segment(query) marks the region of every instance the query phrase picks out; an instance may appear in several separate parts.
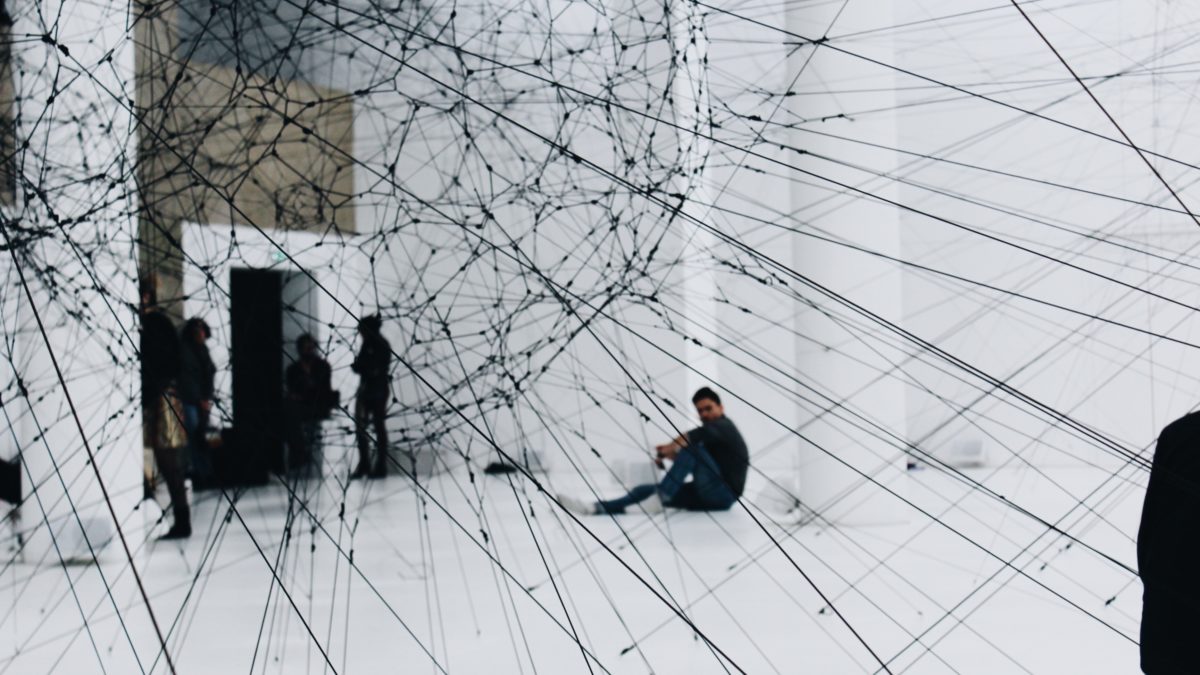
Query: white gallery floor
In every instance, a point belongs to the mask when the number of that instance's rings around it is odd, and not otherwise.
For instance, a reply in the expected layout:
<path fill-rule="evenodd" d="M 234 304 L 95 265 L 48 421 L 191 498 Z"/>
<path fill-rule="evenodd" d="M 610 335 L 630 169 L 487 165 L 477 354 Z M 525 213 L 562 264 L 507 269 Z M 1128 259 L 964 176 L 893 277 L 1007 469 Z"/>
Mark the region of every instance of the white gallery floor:
<path fill-rule="evenodd" d="M 149 542 L 152 506 L 126 521 L 135 558 L 177 673 L 566 673 L 852 673 L 889 671 L 919 673 L 1136 673 L 1141 587 L 1131 568 L 1141 488 L 1107 472 L 1077 468 L 1015 468 L 963 470 L 1004 497 L 996 499 L 934 469 L 912 472 L 898 490 L 915 505 L 896 504 L 897 523 L 842 528 L 760 507 L 761 479 L 751 482 L 744 505 L 730 512 L 582 517 L 576 524 L 524 479 L 469 474 L 460 466 L 415 485 L 401 476 L 344 486 L 338 478 L 254 488 L 237 495 L 236 510 L 216 492 L 199 493 L 195 508 L 196 534 L 183 544 Z M 170 672 L 120 546 L 112 543 L 97 565 L 61 566 L 27 559 L 7 566 L 0 584 L 17 603 L 0 609 L 0 673 Z M 558 491 L 579 488 L 578 478 L 554 472 L 537 476 Z M 1074 544 L 1005 502 L 1072 532 Z"/>

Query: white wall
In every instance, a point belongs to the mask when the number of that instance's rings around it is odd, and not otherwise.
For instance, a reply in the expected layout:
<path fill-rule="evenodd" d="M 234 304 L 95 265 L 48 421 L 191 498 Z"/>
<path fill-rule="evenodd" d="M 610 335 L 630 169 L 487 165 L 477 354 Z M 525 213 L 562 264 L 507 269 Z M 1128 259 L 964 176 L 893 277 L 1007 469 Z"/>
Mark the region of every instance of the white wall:
<path fill-rule="evenodd" d="M 906 325 L 952 353 L 1135 452 L 1147 449 L 1163 425 L 1195 406 L 1195 350 L 1087 317 L 1091 314 L 1196 344 L 1189 311 L 1171 301 L 1193 304 L 1195 271 L 1189 265 L 1195 222 L 1187 216 L 1112 198 L 1138 201 L 1175 210 L 1181 208 L 1134 150 L 976 98 L 930 105 L 947 91 L 913 89 L 916 78 L 896 75 L 907 108 L 899 114 L 904 148 L 1006 172 L 1009 177 L 907 157 L 903 176 L 964 198 L 954 199 L 912 186 L 905 188 L 905 203 L 1004 240 L 1000 243 L 915 213 L 903 213 L 905 259 L 1071 308 L 1085 316 L 913 271 L 905 277 Z M 1081 8 L 1030 7 L 1029 14 L 1125 131 L 1141 146 L 1179 158 L 1191 156 L 1194 143 L 1184 124 L 1191 89 L 1180 84 L 1187 76 L 1156 75 L 1155 69 L 1190 58 L 1186 34 L 1169 28 L 1187 20 L 1188 9 L 1163 4 L 1109 3 L 1099 13 Z M 1120 138 L 1120 133 L 1015 10 L 955 31 L 955 39 L 929 39 L 946 32 L 914 31 L 907 34 L 902 66 L 940 80 L 963 83 L 974 91 L 1104 136 Z M 993 462 L 1071 463 L 1094 462 L 1116 469 L 1124 460 L 1095 447 L 1045 414 L 1034 415 L 1010 393 L 988 396 L 965 417 L 945 425 L 954 407 L 914 391 L 909 431 L 936 451 L 958 435 L 982 436 Z M 979 396 L 979 379 L 959 382 L 924 365 L 917 372 L 923 384 L 959 405 Z M 1159 158 L 1153 164 L 1190 205 L 1195 193 L 1192 171 Z M 913 22 L 929 15 L 914 6 L 900 18 Z M 1040 184 L 1022 178 L 1050 181 L 1093 193 Z M 1039 83 L 1031 88 L 1007 83 Z"/>
<path fill-rule="evenodd" d="M 310 76 L 354 91 L 360 237 L 280 235 L 354 313 L 382 311 L 398 354 L 399 429 L 487 459 L 477 428 L 507 450 L 538 449 L 602 475 L 605 462 L 639 458 L 646 447 L 693 422 L 687 395 L 701 380 L 718 386 L 768 477 L 808 480 L 805 500 L 819 502 L 862 480 L 850 474 L 831 480 L 827 450 L 867 473 L 900 466 L 904 438 L 939 457 L 959 438 L 981 438 L 992 461 L 1077 462 L 1109 456 L 1009 394 L 971 403 L 987 384 L 798 282 L 791 270 L 1135 449 L 1147 446 L 1158 426 L 1190 407 L 1190 349 L 1146 337 L 849 249 L 847 244 L 1020 292 L 1189 340 L 1175 325 L 1189 312 L 925 216 L 871 199 L 857 190 L 989 232 L 1061 260 L 1077 260 L 1084 239 L 1028 219 L 1153 246 L 1188 224 L 1176 214 L 913 157 L 891 147 L 1166 204 L 1166 197 L 1134 152 L 975 98 L 958 96 L 856 54 L 965 86 L 1111 135 L 1114 131 L 1064 75 L 1019 16 L 987 15 L 951 24 L 982 39 L 935 39 L 941 26 L 881 30 L 945 12 L 908 6 L 890 15 L 869 7 L 728 7 L 760 23 L 720 14 L 663 16 L 658 5 L 637 5 L 638 13 L 606 12 L 582 3 L 559 3 L 548 10 L 492 8 L 454 18 L 438 9 L 424 24 L 403 11 L 373 17 L 306 54 Z M 1078 9 L 1039 14 L 1063 52 L 1094 74 L 1144 60 L 1149 29 L 1133 8 L 1117 33 Z M 1132 132 L 1186 153 L 1187 139 L 1162 130 L 1185 119 L 1184 92 L 1144 79 L 1117 79 L 1097 86 Z M 1164 262 L 1098 242 L 1087 249 L 1088 267 L 1173 297 L 1190 291 L 1190 268 L 1155 269 Z M 229 265 L 278 265 L 253 230 L 214 228 L 203 237 L 190 231 L 185 249 L 221 276 Z M 189 267 L 189 313 L 217 312 L 221 295 Z M 328 302 L 337 337 L 330 359 L 343 366 L 352 350 L 351 322 Z M 982 71 L 993 79 L 1058 78 L 1044 88 L 1021 89 L 978 82 Z M 680 128 L 711 119 L 714 140 L 694 145 Z M 859 34 L 830 49 L 799 38 Z M 520 38 L 499 45 L 476 31 L 490 27 Z M 551 28 L 562 38 L 549 52 L 536 27 Z M 678 215 L 669 213 L 679 190 L 693 197 Z M 1150 94 L 1179 102 L 1147 113 Z M 1163 172 L 1187 185 L 1183 169 L 1165 162 Z M 613 283 L 625 285 L 596 317 Z M 458 32 L 434 36 L 432 27 L 447 25 Z M 994 204 L 1006 214 L 954 196 Z M 462 44 L 459 53 L 430 39 Z"/>
<path fill-rule="evenodd" d="M 4 291 L 0 295 L 2 411 L 4 432 L 0 457 L 20 457 L 26 498 L 13 529 L 22 532 L 23 546 L 4 527 L 6 584 L 0 594 L 0 604 L 9 607 L 47 599 L 30 595 L 31 583 L 46 575 L 71 592 L 62 599 L 76 622 L 121 608 L 125 631 L 106 656 L 112 669 L 136 669 L 134 653 L 152 653 L 157 642 L 128 560 L 142 561 L 146 542 L 144 523 L 152 508 L 137 509 L 143 491 L 135 245 L 137 204 L 133 170 L 136 126 L 128 109 L 132 95 L 133 51 L 125 3 L 103 2 L 8 2 L 15 36 L 48 36 L 52 42 L 21 38 L 13 47 L 16 126 L 17 152 L 18 186 L 16 204 L 2 206 L 6 241 L 0 263 Z M 3 629 L 14 649 L 37 639 L 37 622 L 20 622 L 12 616 Z M 62 657 L 96 664 L 90 634 L 57 650 Z M 106 565 L 61 566 L 64 560 L 88 561 L 93 553 Z M 128 550 L 114 534 L 123 534 Z"/>
<path fill-rule="evenodd" d="M 765 473 L 809 478 L 808 498 L 819 502 L 862 477 L 829 478 L 829 452 L 870 474 L 886 466 L 894 482 L 905 440 L 942 459 L 957 440 L 980 440 L 993 463 L 1028 445 L 1039 462 L 1093 461 L 1101 453 L 1010 394 L 972 401 L 991 385 L 932 354 L 922 339 L 1133 447 L 1143 447 L 1160 425 L 1186 408 L 1174 382 L 1130 407 L 1123 398 L 1130 385 L 1147 388 L 1155 363 L 1183 358 L 1162 343 L 1140 355 L 1147 338 L 1119 328 L 1072 338 L 1072 316 L 899 264 L 896 258 L 1021 292 L 1087 312 L 1113 287 L 1065 268 L 1082 240 L 1021 218 L 1025 215 L 1091 233 L 1094 218 L 1142 216 L 1143 208 L 1119 216 L 1112 201 L 912 157 L 899 148 L 1103 191 L 1156 188 L 1132 152 L 939 87 L 869 59 L 966 86 L 987 73 L 994 79 L 1059 78 L 1052 86 L 996 96 L 1031 109 L 1073 91 L 1021 17 L 990 14 L 960 20 L 962 33 L 987 39 L 939 39 L 942 23 L 892 30 L 950 9 L 906 7 L 891 15 L 870 7 L 727 8 L 741 16 L 664 17 L 639 4 L 646 21 L 572 2 L 535 15 L 530 7 L 435 16 L 405 42 L 378 25 L 338 37 L 328 71 L 366 93 L 355 103 L 361 217 L 365 230 L 387 232 L 388 252 L 375 245 L 374 278 L 386 268 L 394 285 L 368 295 L 403 321 L 399 346 L 433 388 L 408 377 L 402 399 L 439 423 L 465 431 L 461 411 L 507 447 L 588 447 L 631 459 L 674 425 L 690 425 L 686 393 L 701 380 L 731 393 L 730 414 L 740 422 Z M 1066 53 L 1094 73 L 1137 59 L 1133 54 L 1096 46 L 1146 32 L 1130 20 L 1117 35 L 1073 9 L 1040 15 Z M 645 252 L 661 239 L 655 264 L 539 374 L 540 368 L 589 312 L 585 304 L 567 311 L 532 268 L 576 292 L 613 282 L 633 251 Z M 1142 285 L 1148 259 L 1100 245 L 1098 270 Z M 622 181 L 687 187 L 692 198 L 681 216 L 669 217 L 656 196 L 634 195 Z M 789 268 L 916 336 L 907 340 L 788 276 Z M 1048 108 L 1055 116 L 1104 130 L 1093 103 L 1077 93 Z M 1049 261 L 874 198 L 885 199 L 1046 251 Z M 1177 310 L 1126 304 L 1114 318 L 1143 326 L 1148 311 L 1156 325 Z M 712 115 L 714 140 L 691 146 L 680 129 Z M 475 30 L 490 27 L 530 36 L 498 50 Z M 434 26 L 453 25 L 465 53 L 429 41 Z M 534 35 L 537 26 L 551 26 L 563 39 L 555 53 Z M 801 37 L 858 35 L 835 42 L 842 51 L 801 43 Z M 539 135 L 570 148 L 596 167 L 567 160 Z M 700 43 L 679 52 L 673 68 L 666 52 L 695 33 Z M 397 28 L 418 26 L 403 12 L 379 19 Z M 611 237 L 599 236 L 612 212 L 624 218 Z M 1125 124 L 1146 124 L 1144 109 L 1130 105 Z M 454 326 L 456 354 L 444 339 L 443 325 Z M 708 161 L 685 163 L 686 153 L 708 151 Z M 650 398 L 620 370 L 623 364 L 636 374 Z M 966 203 L 955 196 L 985 201 L 1010 213 Z M 589 94 L 622 102 L 606 111 Z M 724 236 L 772 258 L 766 263 Z M 1013 89 L 984 81 L 978 91 Z M 1017 369 L 1048 348 L 1036 367 Z M 664 395 L 678 408 L 654 408 Z M 636 63 L 656 67 L 634 76 Z M 461 409 L 453 412 L 434 388 Z"/>
<path fill-rule="evenodd" d="M 66 555 L 86 554 L 78 523 L 95 523 L 94 536 L 115 530 L 100 484 L 104 485 L 117 518 L 135 546 L 141 518 L 131 519 L 141 493 L 141 451 L 136 316 L 130 302 L 135 301 L 134 226 L 135 195 L 131 171 L 134 126 L 122 90 L 131 82 L 132 54 L 122 5 L 103 3 L 13 3 L 14 34 L 50 35 L 58 44 L 30 43 L 14 48 L 18 143 L 30 144 L 19 155 L 18 203 L 3 210 L 19 226 L 6 228 L 17 259 L 6 250 L 0 264 L 6 278 L 3 300 L 6 428 L 3 456 L 22 456 L 26 494 L 31 496 L 22 509 L 22 527 L 36 528 L 26 547 L 25 560 L 39 564 L 56 562 L 51 539 L 59 539 Z M 125 553 L 114 543 L 101 555 L 123 559 Z M 91 70 L 107 53 L 112 55 L 107 67 Z M 101 550 L 108 536 L 92 543 Z"/>

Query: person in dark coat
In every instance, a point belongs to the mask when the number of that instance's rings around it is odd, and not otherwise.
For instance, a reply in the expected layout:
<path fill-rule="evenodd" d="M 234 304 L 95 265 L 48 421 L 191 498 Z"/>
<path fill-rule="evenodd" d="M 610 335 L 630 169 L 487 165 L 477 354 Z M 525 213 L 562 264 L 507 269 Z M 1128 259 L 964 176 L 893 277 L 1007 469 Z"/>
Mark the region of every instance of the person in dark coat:
<path fill-rule="evenodd" d="M 211 336 L 210 328 L 202 319 L 192 318 L 186 322 L 181 332 L 180 373 L 178 380 L 178 394 L 183 406 L 184 424 L 188 439 L 189 463 L 193 479 L 208 477 L 210 473 L 206 440 L 207 429 L 214 398 L 214 381 L 216 370 L 205 341 Z"/>
<path fill-rule="evenodd" d="M 360 457 L 358 465 L 351 475 L 351 479 L 364 477 L 381 478 L 386 476 L 387 447 L 386 410 L 390 394 L 390 370 L 391 350 L 389 344 L 381 333 L 382 319 L 377 314 L 361 318 L 357 329 L 362 339 L 362 344 L 359 352 L 352 364 L 352 369 L 360 378 L 355 404 L 355 418 L 356 438 Z M 370 457 L 370 439 L 367 432 L 368 425 L 372 426 L 375 439 L 376 454 L 373 463 Z"/>
<path fill-rule="evenodd" d="M 180 371 L 180 349 L 176 332 L 170 320 L 157 306 L 157 280 L 151 276 L 140 281 L 140 313 L 141 317 L 140 348 L 143 419 L 143 444 L 152 448 L 158 469 L 166 484 L 171 501 L 174 519 L 172 527 L 161 539 L 181 539 L 191 536 L 190 509 L 186 494 L 184 452 L 186 437 L 182 422 L 183 411 L 175 390 L 176 380 Z"/>
<path fill-rule="evenodd" d="M 331 387 L 331 369 L 327 361 L 320 356 L 316 339 L 307 333 L 297 339 L 296 346 L 299 357 L 287 368 L 285 380 L 287 386 L 286 409 L 287 436 L 289 447 L 289 465 L 300 466 L 308 463 L 319 464 L 313 454 L 317 447 L 321 420 L 328 419 L 333 407 L 337 405 L 338 397 Z"/>
<path fill-rule="evenodd" d="M 1196 672 L 1194 646 L 1200 626 L 1200 580 L 1197 565 L 1200 560 L 1200 413 L 1192 413 L 1166 426 L 1159 436 L 1145 496 L 1137 542 L 1138 567 L 1144 590 L 1140 645 L 1142 672 L 1152 675 Z"/>

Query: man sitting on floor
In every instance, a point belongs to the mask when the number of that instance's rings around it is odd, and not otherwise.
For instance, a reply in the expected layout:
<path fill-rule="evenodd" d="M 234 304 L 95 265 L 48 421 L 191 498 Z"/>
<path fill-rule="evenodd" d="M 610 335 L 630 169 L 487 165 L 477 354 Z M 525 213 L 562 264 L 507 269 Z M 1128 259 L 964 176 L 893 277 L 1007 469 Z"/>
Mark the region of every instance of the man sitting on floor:
<path fill-rule="evenodd" d="M 648 484 L 636 486 L 625 496 L 612 500 L 591 502 L 560 495 L 559 500 L 564 507 L 581 514 L 621 514 L 627 507 L 640 503 L 646 513 L 660 512 L 664 506 L 699 511 L 728 510 L 743 493 L 749 462 L 747 447 L 735 424 L 726 416 L 718 394 L 707 386 L 698 390 L 692 398 L 702 425 L 665 444 L 656 446 L 656 464 L 663 467 L 663 460 L 672 460 L 672 465 L 658 485 Z M 690 474 L 693 480 L 685 482 Z"/>

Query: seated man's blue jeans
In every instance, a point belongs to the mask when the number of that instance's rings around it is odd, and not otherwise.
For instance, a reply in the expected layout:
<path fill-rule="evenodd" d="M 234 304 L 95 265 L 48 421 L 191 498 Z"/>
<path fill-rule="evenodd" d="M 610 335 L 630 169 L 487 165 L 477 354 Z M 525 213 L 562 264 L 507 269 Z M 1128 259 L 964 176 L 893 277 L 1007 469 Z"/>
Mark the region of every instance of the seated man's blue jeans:
<path fill-rule="evenodd" d="M 680 450 L 674 460 L 671 467 L 658 485 L 650 484 L 636 486 L 625 496 L 612 500 L 597 502 L 600 513 L 617 514 L 624 513 L 625 508 L 638 503 L 657 493 L 664 506 L 696 511 L 727 510 L 736 502 L 737 498 L 723 479 L 715 462 L 702 444 L 694 444 Z M 690 474 L 693 480 L 684 482 Z"/>

